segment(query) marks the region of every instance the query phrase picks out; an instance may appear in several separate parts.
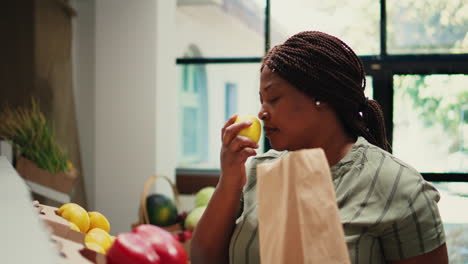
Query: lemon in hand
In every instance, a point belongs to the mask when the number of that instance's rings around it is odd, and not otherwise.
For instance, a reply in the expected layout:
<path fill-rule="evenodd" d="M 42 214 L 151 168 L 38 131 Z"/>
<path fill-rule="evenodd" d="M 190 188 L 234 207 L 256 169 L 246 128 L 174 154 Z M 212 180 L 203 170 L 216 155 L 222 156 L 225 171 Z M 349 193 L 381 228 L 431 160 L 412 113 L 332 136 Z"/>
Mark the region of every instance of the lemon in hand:
<path fill-rule="evenodd" d="M 241 122 L 244 121 L 251 121 L 252 125 L 240 131 L 238 135 L 247 137 L 251 139 L 255 142 L 258 143 L 261 133 L 261 126 L 260 121 L 254 116 L 249 115 L 245 116 L 238 116 L 236 119 L 235 123 Z"/>
<path fill-rule="evenodd" d="M 99 228 L 94 228 L 89 231 L 88 232 L 85 237 L 85 243 L 95 243 L 99 245 L 103 248 L 106 253 L 112 243 L 111 236 L 105 231 Z"/>
<path fill-rule="evenodd" d="M 78 226 L 81 232 L 87 232 L 89 228 L 90 222 L 90 220 L 87 211 L 83 208 L 77 204 L 71 203 L 69 203 L 64 205 L 57 210 L 57 214 L 58 214 L 63 218 L 73 223 L 77 226 Z"/>
<path fill-rule="evenodd" d="M 94 228 L 100 228 L 107 232 L 108 234 L 110 231 L 110 224 L 106 217 L 100 213 L 98 212 L 88 212 L 89 217 L 90 219 L 90 223 L 89 230 L 93 229 Z"/>

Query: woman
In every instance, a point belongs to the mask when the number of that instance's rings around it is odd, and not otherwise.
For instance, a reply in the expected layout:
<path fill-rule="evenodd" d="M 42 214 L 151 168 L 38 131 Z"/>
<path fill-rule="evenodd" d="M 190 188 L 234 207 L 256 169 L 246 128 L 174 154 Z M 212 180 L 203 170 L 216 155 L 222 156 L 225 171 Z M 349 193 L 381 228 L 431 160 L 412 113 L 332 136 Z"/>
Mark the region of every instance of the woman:
<path fill-rule="evenodd" d="M 269 139 L 273 150 L 257 157 L 255 150 L 258 146 L 255 142 L 237 135 L 240 130 L 249 126 L 249 122 L 234 123 L 235 116 L 231 117 L 222 129 L 221 175 L 216 191 L 195 231 L 192 243 L 192 263 L 260 263 L 258 240 L 258 223 L 256 209 L 256 165 L 280 157 L 284 152 L 310 148 L 323 148 L 331 170 L 341 219 L 352 263 L 448 263 L 444 232 L 437 206 L 439 195 L 435 188 L 424 180 L 418 172 L 387 152 L 389 147 L 386 140 L 382 111 L 378 103 L 365 97 L 365 75 L 362 63 L 349 46 L 335 37 L 319 32 L 299 32 L 267 53 L 263 61 L 261 71 L 260 95 L 261 107 L 258 116 L 263 120 L 265 134 Z M 250 156 L 254 156 L 247 167 L 243 165 Z"/>

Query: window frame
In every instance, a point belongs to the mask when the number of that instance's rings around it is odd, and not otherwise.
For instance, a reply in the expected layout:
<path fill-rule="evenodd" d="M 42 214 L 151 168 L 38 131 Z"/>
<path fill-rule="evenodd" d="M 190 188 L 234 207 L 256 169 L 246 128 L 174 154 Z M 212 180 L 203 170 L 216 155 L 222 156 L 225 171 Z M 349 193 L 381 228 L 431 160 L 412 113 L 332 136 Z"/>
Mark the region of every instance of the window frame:
<path fill-rule="evenodd" d="M 380 54 L 373 56 L 359 56 L 363 63 L 366 74 L 373 77 L 373 97 L 381 104 L 384 115 L 388 140 L 392 145 L 393 139 L 393 76 L 401 74 L 419 74 L 423 75 L 436 74 L 468 74 L 468 53 L 458 54 L 427 54 L 389 55 L 387 52 L 387 33 L 386 0 L 380 0 Z M 201 188 L 207 186 L 216 186 L 220 174 L 219 170 L 182 169 L 176 168 L 176 183 L 178 188 L 181 193 L 192 194 L 196 192 Z M 176 58 L 176 65 L 195 64 L 216 64 L 257 63 L 261 63 L 263 57 L 226 57 L 214 58 L 200 57 L 196 58 L 193 57 L 189 58 Z M 468 173 L 421 173 L 425 180 L 436 182 L 468 182 Z M 265 9 L 264 38 L 265 54 L 270 48 L 270 14 L 271 0 L 265 0 Z M 265 139 L 264 144 L 265 151 L 270 149 L 269 141 Z"/>

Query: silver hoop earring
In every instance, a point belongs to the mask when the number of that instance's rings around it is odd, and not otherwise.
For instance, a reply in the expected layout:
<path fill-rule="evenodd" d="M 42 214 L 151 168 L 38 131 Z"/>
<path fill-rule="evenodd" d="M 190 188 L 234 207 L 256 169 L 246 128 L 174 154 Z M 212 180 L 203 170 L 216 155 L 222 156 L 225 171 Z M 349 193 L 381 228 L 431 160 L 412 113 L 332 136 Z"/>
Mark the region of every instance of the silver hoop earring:
<path fill-rule="evenodd" d="M 316 106 L 318 106 L 322 103 L 320 101 L 315 101 Z"/>

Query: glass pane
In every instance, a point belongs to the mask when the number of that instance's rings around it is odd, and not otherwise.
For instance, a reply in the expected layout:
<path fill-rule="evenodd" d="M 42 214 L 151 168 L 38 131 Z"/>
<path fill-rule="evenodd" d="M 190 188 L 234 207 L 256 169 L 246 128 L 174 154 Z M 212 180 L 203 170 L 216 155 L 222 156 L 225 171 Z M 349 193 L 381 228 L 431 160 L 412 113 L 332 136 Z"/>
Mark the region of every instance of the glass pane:
<path fill-rule="evenodd" d="M 237 112 L 238 101 L 237 96 L 238 92 L 237 91 L 237 86 L 235 83 L 227 82 L 225 86 L 225 120 L 227 120 L 233 115 Z"/>
<path fill-rule="evenodd" d="M 199 121 L 198 114 L 198 109 L 193 107 L 184 107 L 183 110 L 183 119 L 184 117 L 182 130 L 183 136 L 183 156 L 189 156 L 197 154 L 197 142 L 192 139 L 199 138 L 197 134 L 198 130 L 194 129 Z"/>
<path fill-rule="evenodd" d="M 468 172 L 468 156 L 467 139 L 468 123 L 467 119 L 468 99 L 468 75 L 395 75 L 394 80 L 394 109 L 393 116 L 394 120 L 393 141 L 393 152 L 398 157 L 412 165 L 421 172 Z"/>
<path fill-rule="evenodd" d="M 380 33 L 379 29 L 380 25 L 380 1 L 372 0 L 357 0 L 353 1 L 333 0 L 326 1 L 320 0 L 271 0 L 271 21 L 270 26 L 272 47 L 283 42 L 289 37 L 301 31 L 321 31 L 335 36 L 341 39 L 346 43 L 359 55 L 374 55 L 380 53 Z"/>
<path fill-rule="evenodd" d="M 264 53 L 264 39 L 265 1 L 237 0 L 177 0 L 176 24 L 177 34 L 177 39 L 176 43 L 177 57 L 261 57 Z M 193 47 L 196 47 L 197 52 L 193 52 Z"/>
<path fill-rule="evenodd" d="M 462 209 L 468 207 L 468 183 L 462 182 L 441 182 L 439 183 L 433 183 L 440 193 L 441 198 L 438 204 L 440 214 L 443 222 L 446 235 L 446 241 L 448 250 L 449 258 L 451 264 L 461 264 L 468 263 L 468 210 Z"/>
<path fill-rule="evenodd" d="M 251 114 L 256 116 L 260 108 L 259 98 L 260 64 L 256 63 L 247 63 L 243 64 L 204 64 L 178 65 L 179 71 L 179 130 L 179 148 L 178 168 L 200 168 L 215 169 L 219 168 L 219 154 L 221 146 L 221 130 L 226 120 L 226 111 L 235 111 L 239 114 Z M 206 80 L 198 83 L 197 92 L 188 93 L 184 91 L 195 91 L 195 89 L 182 87 L 191 83 L 184 82 L 184 67 L 199 68 L 190 72 L 198 75 L 197 79 Z M 187 107 L 196 108 L 198 112 L 183 113 Z M 263 146 L 263 137 L 258 146 Z M 262 153 L 261 149 L 256 153 Z"/>
<path fill-rule="evenodd" d="M 387 0 L 387 49 L 389 53 L 397 54 L 428 53 L 468 53 L 468 2 L 465 0 L 425 0 L 409 1 Z"/>

